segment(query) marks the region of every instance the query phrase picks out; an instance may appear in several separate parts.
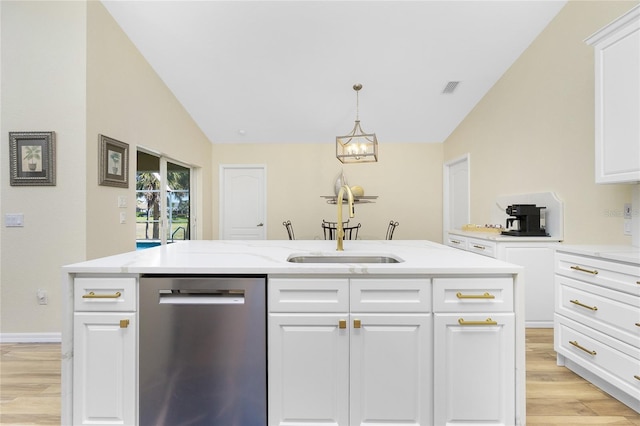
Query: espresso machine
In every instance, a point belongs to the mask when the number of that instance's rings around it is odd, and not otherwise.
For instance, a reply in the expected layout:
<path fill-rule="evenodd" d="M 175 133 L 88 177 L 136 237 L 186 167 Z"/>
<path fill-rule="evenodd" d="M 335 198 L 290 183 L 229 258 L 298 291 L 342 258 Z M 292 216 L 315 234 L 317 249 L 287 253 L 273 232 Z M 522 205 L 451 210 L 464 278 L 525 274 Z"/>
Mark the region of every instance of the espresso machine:
<path fill-rule="evenodd" d="M 534 204 L 515 204 L 507 207 L 505 211 L 508 215 L 513 216 L 506 219 L 506 226 L 507 230 L 501 232 L 502 235 L 519 236 L 548 236 L 545 229 L 544 222 L 544 213 L 540 212 L 547 207 L 539 207 Z"/>

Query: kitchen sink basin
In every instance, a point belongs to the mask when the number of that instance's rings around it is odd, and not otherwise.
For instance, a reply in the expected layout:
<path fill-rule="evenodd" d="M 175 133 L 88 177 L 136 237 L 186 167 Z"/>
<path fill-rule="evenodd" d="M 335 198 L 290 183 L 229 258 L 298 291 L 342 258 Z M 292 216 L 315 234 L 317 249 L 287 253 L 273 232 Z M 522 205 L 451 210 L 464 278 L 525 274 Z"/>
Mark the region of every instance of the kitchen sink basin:
<path fill-rule="evenodd" d="M 403 260 L 394 257 L 381 255 L 296 255 L 288 258 L 287 261 L 293 263 L 373 263 L 377 264 L 390 263 L 399 263 Z"/>

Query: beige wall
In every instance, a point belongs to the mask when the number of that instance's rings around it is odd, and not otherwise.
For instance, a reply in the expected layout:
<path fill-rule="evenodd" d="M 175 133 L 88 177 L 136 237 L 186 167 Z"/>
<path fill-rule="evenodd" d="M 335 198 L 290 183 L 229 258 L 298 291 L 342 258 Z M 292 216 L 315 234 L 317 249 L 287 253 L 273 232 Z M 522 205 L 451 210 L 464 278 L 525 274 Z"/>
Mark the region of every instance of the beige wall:
<path fill-rule="evenodd" d="M 134 213 L 135 199 L 135 150 L 140 145 L 200 168 L 200 186 L 203 195 L 199 202 L 203 238 L 211 238 L 212 181 L 211 170 L 212 146 L 113 21 L 100 2 L 48 1 L 44 2 L 2 1 L 0 5 L 1 33 L 1 143 L 0 181 L 2 218 L 7 213 L 24 213 L 24 228 L 0 228 L 0 331 L 1 335 L 32 333 L 42 336 L 59 333 L 61 326 L 61 266 L 91 258 L 135 249 Z M 57 185 L 50 187 L 10 187 L 8 179 L 8 131 L 55 131 L 57 139 Z M 98 132 L 130 144 L 130 188 L 126 189 L 98 186 Z M 128 197 L 127 224 L 119 225 L 118 195 Z M 38 289 L 47 290 L 49 297 L 49 305 L 38 305 L 36 295 Z"/>
<path fill-rule="evenodd" d="M 198 202 L 202 238 L 211 238 L 211 218 L 212 198 L 211 157 L 212 145 L 109 14 L 100 2 L 89 2 L 88 12 L 87 61 L 87 149 L 86 157 L 87 205 L 87 258 L 95 258 L 135 249 L 135 181 L 136 147 L 140 146 L 198 168 L 202 198 Z M 102 134 L 130 144 L 130 158 L 129 189 L 102 186 L 98 185 L 98 157 L 99 153 L 98 134 Z M 118 208 L 118 196 L 125 196 L 129 202 L 126 209 Z M 119 214 L 124 211 L 127 218 L 127 224 L 119 224 Z"/>
<path fill-rule="evenodd" d="M 362 227 L 359 237 L 366 239 L 384 239 L 387 223 L 392 219 L 399 221 L 394 238 L 401 239 L 425 239 L 441 241 L 442 207 L 442 144 L 396 144 L 389 141 L 380 141 L 379 163 L 371 163 L 343 165 L 335 157 L 335 146 L 331 144 L 243 144 L 239 145 L 223 144 L 214 145 L 214 189 L 217 193 L 219 182 L 218 167 L 222 164 L 264 164 L 267 169 L 267 239 L 287 239 L 287 234 L 281 222 L 288 219 L 292 221 L 297 239 L 322 239 L 321 220 L 334 220 L 337 216 L 337 206 L 327 204 L 320 196 L 334 194 L 334 182 L 343 169 L 349 185 L 359 185 L 363 187 L 366 195 L 378 195 L 378 199 L 373 204 L 360 204 L 356 206 L 356 215 L 352 222 L 361 223 Z M 214 220 L 214 236 L 218 239 L 218 198 L 214 197 Z"/>
<path fill-rule="evenodd" d="M 631 244 L 631 238 L 623 235 L 623 204 L 631 201 L 631 185 L 595 185 L 594 168 L 594 51 L 583 40 L 639 2 L 570 1 L 542 33 L 503 76 L 447 140 L 444 147 L 445 162 L 470 152 L 471 174 L 471 222 L 481 224 L 489 222 L 492 202 L 498 195 L 554 191 L 565 204 L 565 242 L 574 244 L 587 243 Z"/>
<path fill-rule="evenodd" d="M 60 266 L 84 258 L 86 235 L 86 215 L 84 171 L 86 146 L 85 113 L 86 5 L 81 2 L 19 2 L 1 1 L 1 76 L 2 80 L 1 107 L 1 149 L 0 174 L 3 223 L 1 227 L 0 322 L 2 332 L 29 332 L 48 333 L 59 332 L 61 319 L 60 280 Z M 55 131 L 56 136 L 57 186 L 33 187 L 14 187 L 9 185 L 8 136 L 9 131 Z M 5 213 L 24 213 L 24 228 L 4 228 Z M 36 295 L 38 288 L 48 291 L 49 305 L 38 305 Z"/>

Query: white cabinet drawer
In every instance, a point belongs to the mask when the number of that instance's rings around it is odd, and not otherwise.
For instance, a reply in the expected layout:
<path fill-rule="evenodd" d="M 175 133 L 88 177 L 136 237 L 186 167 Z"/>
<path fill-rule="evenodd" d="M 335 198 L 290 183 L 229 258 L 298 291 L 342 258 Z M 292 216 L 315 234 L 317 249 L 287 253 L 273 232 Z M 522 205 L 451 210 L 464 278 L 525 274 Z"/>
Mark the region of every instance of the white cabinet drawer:
<path fill-rule="evenodd" d="M 596 375 L 599 376 L 639 401 L 640 401 L 640 380 L 635 376 L 640 377 L 640 348 L 629 346 L 589 328 L 561 316 L 557 316 L 558 321 L 556 325 L 554 342 L 555 350 Z"/>
<path fill-rule="evenodd" d="M 431 288 L 429 279 L 351 279 L 350 286 L 350 305 L 352 312 L 429 312 L 431 308 Z"/>
<path fill-rule="evenodd" d="M 495 243 L 484 240 L 479 239 L 469 238 L 467 242 L 467 250 L 472 252 L 490 257 L 496 257 L 496 247 Z"/>
<path fill-rule="evenodd" d="M 275 278 L 268 280 L 268 302 L 269 312 L 343 312 L 349 312 L 349 281 L 345 278 L 326 279 L 288 278 Z"/>
<path fill-rule="evenodd" d="M 466 237 L 464 237 L 452 234 L 448 234 L 446 244 L 449 246 L 460 249 L 465 250 L 467 249 L 467 241 Z"/>
<path fill-rule="evenodd" d="M 513 279 L 508 277 L 501 277 L 497 278 L 433 278 L 433 304 L 435 312 L 512 312 L 514 308 L 513 295 Z"/>
<path fill-rule="evenodd" d="M 582 282 L 559 276 L 558 281 L 556 303 L 556 312 L 589 326 L 626 343 L 640 348 L 640 299 L 631 295 L 603 288 L 595 287 L 586 285 Z"/>
<path fill-rule="evenodd" d="M 75 278 L 74 283 L 74 307 L 75 311 L 135 311 L 137 306 L 136 287 L 136 278 L 131 277 L 129 278 Z"/>
<path fill-rule="evenodd" d="M 597 286 L 604 287 L 640 296 L 640 266 L 610 261 L 604 259 L 572 254 L 561 252 L 557 252 L 555 269 L 557 274 L 583 281 Z"/>

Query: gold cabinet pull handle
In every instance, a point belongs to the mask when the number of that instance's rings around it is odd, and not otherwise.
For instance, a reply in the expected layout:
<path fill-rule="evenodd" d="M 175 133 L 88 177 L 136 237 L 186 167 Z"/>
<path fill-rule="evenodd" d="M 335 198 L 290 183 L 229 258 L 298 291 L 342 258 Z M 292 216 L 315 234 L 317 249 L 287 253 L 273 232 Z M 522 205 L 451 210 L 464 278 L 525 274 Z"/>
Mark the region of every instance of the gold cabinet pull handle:
<path fill-rule="evenodd" d="M 486 247 L 478 245 L 474 245 L 473 247 L 478 249 L 485 250 L 486 248 Z"/>
<path fill-rule="evenodd" d="M 571 266 L 570 268 L 574 270 L 591 274 L 595 275 L 599 274 L 597 270 L 591 270 L 582 268 L 579 266 Z"/>
<path fill-rule="evenodd" d="M 459 299 L 495 299 L 495 296 L 487 292 L 483 294 L 479 295 L 463 294 L 461 292 L 457 292 L 455 296 Z"/>
<path fill-rule="evenodd" d="M 465 326 L 478 326 L 493 325 L 497 325 L 497 322 L 489 318 L 483 321 L 467 321 L 462 318 L 459 318 L 458 321 L 459 324 Z"/>
<path fill-rule="evenodd" d="M 130 321 L 127 319 L 123 319 L 125 320 L 120 320 L 120 328 L 127 328 L 129 325 Z"/>
<path fill-rule="evenodd" d="M 344 319 L 340 319 L 339 322 L 339 329 L 346 329 L 347 327 L 347 321 Z"/>
<path fill-rule="evenodd" d="M 570 344 L 583 351 L 593 356 L 597 355 L 596 351 L 591 350 L 587 349 L 579 344 L 577 341 L 569 341 Z"/>
<path fill-rule="evenodd" d="M 640 380 L 640 376 L 638 375 L 634 375 L 634 378 L 638 380 Z"/>
<path fill-rule="evenodd" d="M 361 320 L 357 319 L 354 319 L 353 324 L 354 328 L 358 329 L 361 328 Z"/>
<path fill-rule="evenodd" d="M 577 300 L 570 300 L 570 302 L 574 304 L 590 310 L 592 311 L 596 311 L 599 309 L 595 306 L 589 306 L 584 304 L 580 302 L 576 299 Z"/>
<path fill-rule="evenodd" d="M 461 244 L 461 242 L 456 240 L 450 240 L 451 243 L 456 244 Z"/>
<path fill-rule="evenodd" d="M 121 292 L 117 292 L 113 294 L 109 295 L 98 295 L 93 292 L 89 292 L 89 293 L 82 296 L 82 298 L 96 299 L 99 298 L 118 298 L 121 296 Z"/>
<path fill-rule="evenodd" d="M 635 326 L 640 327 L 640 323 L 635 323 Z"/>

